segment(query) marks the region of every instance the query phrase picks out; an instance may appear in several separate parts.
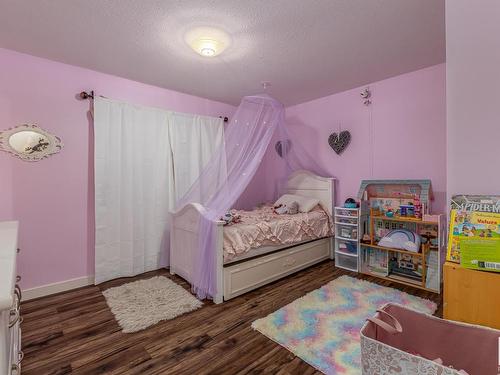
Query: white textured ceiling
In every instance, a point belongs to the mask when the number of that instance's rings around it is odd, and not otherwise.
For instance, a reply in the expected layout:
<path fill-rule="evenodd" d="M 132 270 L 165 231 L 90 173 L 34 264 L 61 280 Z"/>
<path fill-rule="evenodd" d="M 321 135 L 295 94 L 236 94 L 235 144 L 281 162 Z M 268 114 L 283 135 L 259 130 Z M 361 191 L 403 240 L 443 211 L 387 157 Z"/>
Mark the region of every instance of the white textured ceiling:
<path fill-rule="evenodd" d="M 273 85 L 267 91 L 288 106 L 445 61 L 445 47 L 444 0 L 35 0 L 0 0 L 0 47 L 11 49 L 187 93 L 235 104 L 245 95 L 262 92 L 261 81 L 270 81 Z M 219 27 L 231 34 L 232 46 L 219 56 L 210 60 L 197 55 L 184 43 L 184 33 L 197 26 Z"/>

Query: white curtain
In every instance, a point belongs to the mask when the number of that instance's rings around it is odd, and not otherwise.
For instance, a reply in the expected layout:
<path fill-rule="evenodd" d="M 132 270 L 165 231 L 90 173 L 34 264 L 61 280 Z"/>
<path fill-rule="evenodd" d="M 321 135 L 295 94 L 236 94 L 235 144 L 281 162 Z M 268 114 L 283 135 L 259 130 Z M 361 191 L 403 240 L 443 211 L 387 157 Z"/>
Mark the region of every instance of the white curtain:
<path fill-rule="evenodd" d="M 213 118 L 178 114 L 158 109 L 137 106 L 97 97 L 94 101 L 95 179 L 95 222 L 96 228 L 95 251 L 95 284 L 118 277 L 131 276 L 157 269 L 168 264 L 168 223 L 169 211 L 175 206 L 176 196 L 182 196 L 196 178 L 203 165 L 210 156 L 218 142 L 223 140 L 223 122 Z"/>
<path fill-rule="evenodd" d="M 218 149 L 223 139 L 224 130 L 223 121 L 221 118 L 188 115 L 180 113 L 174 113 L 170 118 L 169 134 L 173 158 L 174 172 L 174 184 L 176 201 L 184 196 L 184 195 L 195 181 L 203 168 L 210 159 L 214 151 Z"/>

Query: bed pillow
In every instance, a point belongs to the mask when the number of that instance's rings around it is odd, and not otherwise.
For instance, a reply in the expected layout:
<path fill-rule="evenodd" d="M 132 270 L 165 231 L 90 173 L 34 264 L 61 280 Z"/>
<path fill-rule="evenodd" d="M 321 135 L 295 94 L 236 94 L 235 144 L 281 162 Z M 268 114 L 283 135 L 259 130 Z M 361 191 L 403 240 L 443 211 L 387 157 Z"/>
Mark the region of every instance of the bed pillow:
<path fill-rule="evenodd" d="M 288 194 L 284 194 L 275 202 L 274 207 L 281 204 L 288 205 L 293 202 L 297 202 L 299 207 L 299 211 L 305 213 L 310 212 L 315 206 L 319 204 L 319 199 L 312 198 L 298 195 Z"/>

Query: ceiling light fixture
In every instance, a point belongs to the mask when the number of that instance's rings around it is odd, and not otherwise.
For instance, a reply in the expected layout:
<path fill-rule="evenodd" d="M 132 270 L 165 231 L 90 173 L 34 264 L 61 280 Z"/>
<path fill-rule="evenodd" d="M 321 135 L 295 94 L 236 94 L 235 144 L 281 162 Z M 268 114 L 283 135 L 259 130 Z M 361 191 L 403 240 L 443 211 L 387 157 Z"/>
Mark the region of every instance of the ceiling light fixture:
<path fill-rule="evenodd" d="M 196 48 L 192 46 L 200 55 L 210 57 L 215 56 L 217 53 L 218 48 L 218 43 L 216 40 L 208 39 L 199 39 L 196 44 L 197 44 Z"/>
<path fill-rule="evenodd" d="M 230 44 L 230 39 L 227 33 L 218 29 L 203 27 L 205 28 L 198 28 L 190 30 L 185 36 L 186 43 L 196 52 L 202 56 L 207 57 L 213 57 L 218 55 L 224 51 Z"/>

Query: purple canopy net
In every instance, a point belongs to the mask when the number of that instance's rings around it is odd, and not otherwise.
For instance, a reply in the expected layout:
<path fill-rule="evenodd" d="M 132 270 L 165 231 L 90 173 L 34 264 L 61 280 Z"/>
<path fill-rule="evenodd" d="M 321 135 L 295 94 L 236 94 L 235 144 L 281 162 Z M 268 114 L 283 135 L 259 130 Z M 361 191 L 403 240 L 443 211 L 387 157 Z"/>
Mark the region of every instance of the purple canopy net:
<path fill-rule="evenodd" d="M 276 197 L 283 191 L 289 174 L 296 170 L 305 169 L 319 175 L 327 176 L 300 145 L 297 139 L 293 139 L 285 125 L 285 110 L 283 104 L 265 94 L 244 97 L 226 129 L 224 138 L 225 140 L 214 154 L 190 189 L 177 203 L 177 208 L 181 208 L 188 203 L 200 203 L 204 208 L 199 225 L 199 238 L 198 253 L 193 256 L 194 276 L 191 282 L 193 291 L 199 299 L 213 298 L 216 294 L 216 221 L 234 205 L 250 183 L 260 165 L 268 147 L 276 148 L 281 155 L 273 166 L 272 180 L 266 180 L 266 186 L 272 184 Z"/>

